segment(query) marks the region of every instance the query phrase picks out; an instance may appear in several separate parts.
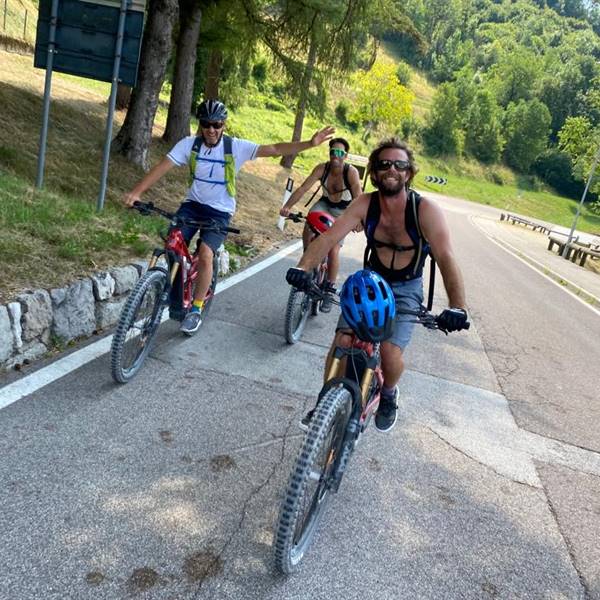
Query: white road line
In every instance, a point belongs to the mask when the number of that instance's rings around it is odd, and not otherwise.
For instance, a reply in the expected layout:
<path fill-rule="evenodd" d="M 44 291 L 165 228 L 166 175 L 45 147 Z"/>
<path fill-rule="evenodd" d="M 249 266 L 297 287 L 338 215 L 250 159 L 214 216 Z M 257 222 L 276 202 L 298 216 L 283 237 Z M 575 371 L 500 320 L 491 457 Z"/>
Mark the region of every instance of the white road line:
<path fill-rule="evenodd" d="M 519 254 L 525 254 L 504 240 L 500 242 L 491 234 L 475 222 L 471 216 L 469 221 L 474 225 L 491 241 L 503 250 L 518 260 L 541 276 L 578 301 L 600 317 L 600 312 L 587 302 L 551 277 L 539 270 L 542 269 L 553 272 L 555 276 L 565 281 L 572 286 L 582 290 L 583 293 L 597 300 L 593 295 L 568 280 L 564 277 L 538 262 L 534 259 L 528 256 L 529 261 L 522 258 Z M 539 268 L 531 264 L 531 262 L 535 263 Z"/>
<path fill-rule="evenodd" d="M 49 384 L 61 378 L 76 369 L 106 353 L 110 350 L 113 335 L 109 335 L 55 362 L 0 389 L 0 410 L 13 403 Z M 263 260 L 221 282 L 216 291 L 216 295 L 267 268 L 286 256 L 301 248 L 303 242 L 299 241 L 283 249 Z M 162 320 L 169 319 L 166 314 Z"/>

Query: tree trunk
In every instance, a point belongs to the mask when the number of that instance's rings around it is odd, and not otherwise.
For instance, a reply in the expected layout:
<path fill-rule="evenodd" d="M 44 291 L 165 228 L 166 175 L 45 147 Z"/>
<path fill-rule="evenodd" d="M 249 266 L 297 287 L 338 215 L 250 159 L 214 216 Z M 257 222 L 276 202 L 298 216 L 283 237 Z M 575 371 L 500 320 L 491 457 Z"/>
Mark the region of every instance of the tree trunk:
<path fill-rule="evenodd" d="M 148 18 L 143 37 L 137 84 L 132 93 L 128 112 L 122 127 L 114 141 L 114 148 L 132 162 L 146 169 L 148 168 L 148 149 L 151 141 L 153 124 L 158 104 L 159 93 L 164 79 L 168 60 L 171 52 L 173 27 L 178 14 L 177 0 L 149 0 Z"/>
<path fill-rule="evenodd" d="M 211 52 L 207 69 L 207 74 L 204 93 L 204 99 L 219 99 L 219 90 L 220 72 L 223 59 L 222 51 L 218 49 L 213 49 Z"/>
<path fill-rule="evenodd" d="M 162 138 L 168 142 L 174 143 L 186 136 L 190 135 L 190 118 L 193 95 L 194 72 L 197 55 L 197 45 L 200 31 L 201 17 L 201 4 L 196 0 L 179 0 L 179 35 L 177 45 L 176 60 L 168 113 L 165 131 Z"/>
<path fill-rule="evenodd" d="M 306 112 L 306 108 L 310 86 L 314 70 L 316 60 L 317 46 L 316 35 L 313 28 L 306 66 L 302 78 L 300 89 L 300 95 L 296 111 L 294 128 L 291 142 L 296 142 L 301 140 L 304 119 Z M 285 168 L 291 168 L 296 157 L 296 153 L 291 155 L 283 156 L 279 164 Z"/>
<path fill-rule="evenodd" d="M 132 88 L 127 85 L 122 83 L 118 83 L 116 99 L 116 104 L 115 106 L 116 110 L 126 110 L 129 104 L 131 95 Z"/>

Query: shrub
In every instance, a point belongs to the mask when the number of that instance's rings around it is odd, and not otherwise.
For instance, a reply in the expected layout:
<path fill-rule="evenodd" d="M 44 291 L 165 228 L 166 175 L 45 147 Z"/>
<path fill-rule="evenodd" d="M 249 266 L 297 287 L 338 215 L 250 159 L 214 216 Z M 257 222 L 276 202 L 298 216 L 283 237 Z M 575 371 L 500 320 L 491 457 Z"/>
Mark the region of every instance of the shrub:
<path fill-rule="evenodd" d="M 404 63 L 405 62 L 400 62 L 396 70 L 396 76 L 400 84 L 404 86 L 404 87 L 408 87 L 410 82 L 411 76 L 411 70 L 408 64 Z"/>
<path fill-rule="evenodd" d="M 348 113 L 350 109 L 349 103 L 345 100 L 341 100 L 335 108 L 335 115 L 339 122 L 344 125 L 348 125 Z"/>

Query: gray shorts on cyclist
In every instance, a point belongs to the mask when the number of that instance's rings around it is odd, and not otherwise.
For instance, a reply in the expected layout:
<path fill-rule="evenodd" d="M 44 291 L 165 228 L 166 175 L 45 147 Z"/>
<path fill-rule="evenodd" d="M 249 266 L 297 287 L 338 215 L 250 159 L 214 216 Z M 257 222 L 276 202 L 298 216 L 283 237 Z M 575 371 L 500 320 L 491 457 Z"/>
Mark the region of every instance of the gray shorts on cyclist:
<path fill-rule="evenodd" d="M 387 341 L 404 350 L 408 345 L 416 324 L 409 321 L 416 319 L 411 315 L 401 314 L 399 311 L 403 309 L 418 310 L 421 306 L 423 302 L 423 282 L 421 277 L 407 281 L 395 283 L 391 285 L 395 297 L 397 313 L 395 319 L 393 334 Z M 351 329 L 341 313 L 336 327 L 336 331 L 342 329 Z"/>
<path fill-rule="evenodd" d="M 217 210 L 207 205 L 191 200 L 186 200 L 180 206 L 176 213 L 179 216 L 190 219 L 197 220 L 212 220 L 219 226 L 227 227 L 231 218 L 231 214 Z M 215 254 L 225 239 L 228 233 L 219 231 L 202 229 L 201 232 L 202 241 L 212 249 Z M 187 226 L 182 228 L 182 232 L 185 239 L 188 244 L 196 232 L 197 228 Z"/>

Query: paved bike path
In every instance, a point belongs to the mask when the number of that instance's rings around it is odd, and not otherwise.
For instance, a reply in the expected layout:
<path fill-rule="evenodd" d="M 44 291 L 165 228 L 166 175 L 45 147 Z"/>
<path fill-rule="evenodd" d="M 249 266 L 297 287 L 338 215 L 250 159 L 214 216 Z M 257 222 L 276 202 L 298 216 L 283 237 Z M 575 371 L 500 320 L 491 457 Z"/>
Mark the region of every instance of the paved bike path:
<path fill-rule="evenodd" d="M 280 498 L 302 437 L 295 424 L 318 392 L 323 358 L 338 314 L 322 315 L 309 322 L 303 342 L 287 347 L 281 333 L 287 290 L 281 279 L 293 256 L 218 296 L 210 319 L 198 338 L 184 339 L 167 323 L 142 375 L 126 386 L 115 386 L 110 380 L 106 355 L 0 412 L 0 487 L 2 491 L 0 599 L 8 598 L 329 598 L 499 598 L 528 597 L 581 598 L 584 594 L 567 549 L 531 466 L 536 456 L 520 438 L 477 335 L 477 322 L 466 336 L 448 336 L 417 330 L 411 353 L 429 356 L 434 374 L 409 370 L 403 380 L 404 420 L 387 436 L 371 430 L 362 439 L 341 488 L 329 506 L 320 531 L 299 574 L 288 579 L 273 575 L 271 561 L 272 532 Z M 359 260 L 360 251 L 351 238 L 344 251 Z M 344 269 L 351 272 L 358 264 L 346 259 Z"/>

